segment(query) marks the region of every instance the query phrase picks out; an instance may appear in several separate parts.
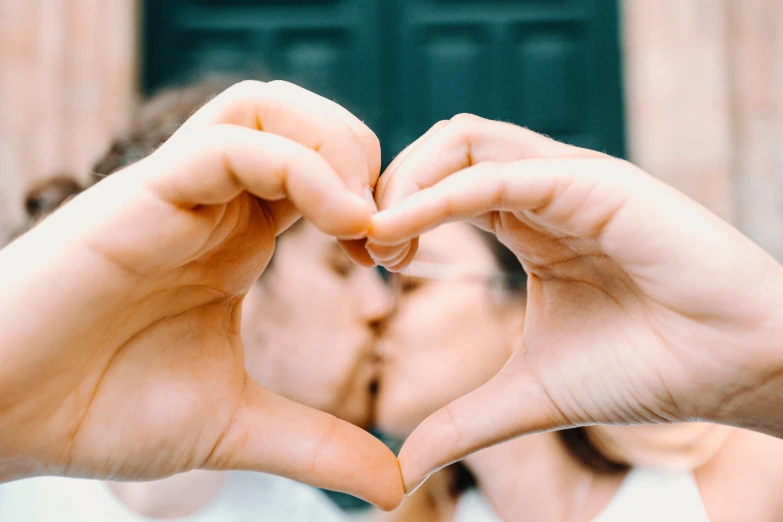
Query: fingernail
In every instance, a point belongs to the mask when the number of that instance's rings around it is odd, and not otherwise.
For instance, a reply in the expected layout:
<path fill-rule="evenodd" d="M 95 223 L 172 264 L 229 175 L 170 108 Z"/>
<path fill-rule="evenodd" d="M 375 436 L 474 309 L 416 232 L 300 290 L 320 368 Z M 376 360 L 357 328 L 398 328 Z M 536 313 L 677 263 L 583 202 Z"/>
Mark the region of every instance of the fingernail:
<path fill-rule="evenodd" d="M 378 211 L 378 208 L 376 203 L 374 199 L 374 193 L 372 188 L 368 186 L 364 188 L 364 195 L 365 199 L 376 212 Z"/>
<path fill-rule="evenodd" d="M 385 265 L 392 265 L 402 260 L 411 246 L 403 244 L 404 245 L 387 246 L 379 245 L 376 247 L 369 239 L 366 245 L 368 253 L 376 263 Z M 376 250 L 381 250 L 381 254 Z"/>
<path fill-rule="evenodd" d="M 395 261 L 399 254 L 395 254 L 387 257 L 381 256 L 376 255 L 373 251 L 368 249 L 368 252 L 371 258 L 376 264 L 384 266 L 394 264 L 393 261 Z"/>
<path fill-rule="evenodd" d="M 401 263 L 408 255 L 411 248 L 411 244 L 407 243 L 403 249 L 399 251 L 399 253 L 394 257 L 386 262 L 386 266 L 395 267 Z"/>
<path fill-rule="evenodd" d="M 383 260 L 377 257 L 376 256 L 372 251 L 368 250 L 368 253 L 370 257 L 375 263 L 376 265 L 383 266 Z"/>

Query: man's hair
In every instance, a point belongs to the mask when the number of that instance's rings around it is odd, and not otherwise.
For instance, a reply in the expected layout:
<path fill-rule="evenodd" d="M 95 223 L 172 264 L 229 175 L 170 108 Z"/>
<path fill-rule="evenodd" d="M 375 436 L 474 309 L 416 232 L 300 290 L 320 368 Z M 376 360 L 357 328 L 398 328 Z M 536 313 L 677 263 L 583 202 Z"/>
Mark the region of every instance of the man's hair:
<path fill-rule="evenodd" d="M 41 219 L 55 210 L 64 203 L 79 193 L 83 190 L 82 186 L 72 177 L 66 174 L 59 174 L 41 182 L 33 185 L 28 191 L 25 197 L 24 205 L 29 219 L 28 228 L 32 227 Z"/>
<path fill-rule="evenodd" d="M 91 183 L 96 183 L 105 177 L 149 155 L 172 136 L 189 117 L 215 96 L 232 85 L 235 81 L 220 77 L 212 77 L 195 84 L 183 87 L 167 88 L 140 105 L 133 115 L 126 131 L 118 135 L 95 163 L 92 170 L 93 178 Z"/>
<path fill-rule="evenodd" d="M 173 135 L 183 123 L 209 100 L 233 84 L 235 80 L 222 77 L 210 77 L 192 85 L 164 89 L 149 99 L 139 104 L 132 114 L 128 128 L 114 138 L 106 151 L 102 153 L 94 164 L 88 185 L 92 185 L 115 172 L 149 155 Z M 25 206 L 28 216 L 28 229 L 84 189 L 73 176 L 66 174 L 58 174 L 31 188 L 25 198 Z"/>

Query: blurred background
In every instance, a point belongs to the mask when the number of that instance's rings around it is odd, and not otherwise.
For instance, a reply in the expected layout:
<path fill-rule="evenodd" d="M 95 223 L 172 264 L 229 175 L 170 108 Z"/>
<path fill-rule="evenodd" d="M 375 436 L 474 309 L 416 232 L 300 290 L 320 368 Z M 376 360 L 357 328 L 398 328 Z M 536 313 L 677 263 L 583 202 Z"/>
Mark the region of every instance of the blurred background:
<path fill-rule="evenodd" d="M 87 179 L 90 166 L 114 134 L 122 130 L 135 103 L 165 86 L 187 83 L 212 72 L 262 79 L 289 79 L 343 104 L 367 122 L 382 140 L 385 162 L 439 119 L 463 112 L 512 121 L 569 142 L 627 158 L 694 197 L 750 235 L 775 256 L 783 261 L 783 30 L 783 0 L 92 0 L 0 0 L 0 236 L 17 229 L 24 219 L 23 194 L 31 184 L 64 171 Z"/>

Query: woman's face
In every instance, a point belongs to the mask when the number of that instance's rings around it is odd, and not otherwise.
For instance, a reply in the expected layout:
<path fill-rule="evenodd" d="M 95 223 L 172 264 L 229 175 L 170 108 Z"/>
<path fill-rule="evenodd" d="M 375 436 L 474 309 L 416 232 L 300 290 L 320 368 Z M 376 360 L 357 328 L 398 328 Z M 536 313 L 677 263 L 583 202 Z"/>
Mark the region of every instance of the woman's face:
<path fill-rule="evenodd" d="M 393 301 L 391 292 L 376 270 L 358 267 L 344 255 L 334 239 L 320 232 L 311 224 L 304 222 L 283 236 L 278 244 L 272 264 L 247 295 L 243 307 L 242 327 L 247 371 L 264 386 L 288 398 L 330 413 L 358 425 L 368 425 L 372 413 L 371 390 L 377 377 L 375 349 L 379 327 L 392 311 Z"/>
<path fill-rule="evenodd" d="M 417 261 L 447 265 L 447 272 L 462 280 L 449 281 L 399 276 L 396 314 L 391 319 L 378 346 L 381 363 L 381 374 L 376 409 L 378 427 L 386 433 L 400 437 L 405 436 L 434 411 L 483 384 L 499 371 L 510 355 L 521 334 L 524 318 L 524 299 L 510 299 L 498 285 L 476 276 L 489 275 L 500 271 L 490 250 L 473 226 L 461 223 L 442 226 L 422 236 Z"/>

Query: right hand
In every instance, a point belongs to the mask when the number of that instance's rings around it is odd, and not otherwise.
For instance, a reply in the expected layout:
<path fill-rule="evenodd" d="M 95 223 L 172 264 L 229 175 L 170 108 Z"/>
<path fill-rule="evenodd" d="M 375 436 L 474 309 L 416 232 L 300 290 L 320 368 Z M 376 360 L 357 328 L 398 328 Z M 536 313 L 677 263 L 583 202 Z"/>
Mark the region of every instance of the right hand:
<path fill-rule="evenodd" d="M 126 480 L 154 479 L 193 469 L 245 469 L 274 473 L 326 488 L 346 491 L 390 510 L 403 498 L 397 459 L 380 441 L 354 425 L 273 394 L 247 375 L 240 325 L 243 298 L 271 258 L 276 236 L 302 215 L 327 234 L 352 242 L 365 235 L 375 208 L 364 196 L 376 182 L 380 168 L 380 149 L 376 136 L 344 108 L 290 84 L 246 82 L 227 90 L 200 110 L 158 151 L 82 193 L 3 251 L 0 260 L 0 481 L 42 474 Z"/>
<path fill-rule="evenodd" d="M 783 436 L 783 267 L 757 246 L 703 207 L 628 163 L 594 152 L 565 145 L 513 125 L 464 116 L 439 124 L 400 155 L 382 177 L 375 195 L 381 212 L 374 216 L 367 246 L 373 257 L 395 270 L 403 269 L 415 254 L 418 235 L 447 221 L 466 220 L 496 234 L 519 258 L 529 276 L 527 313 L 520 345 L 503 369 L 490 382 L 432 415 L 411 434 L 399 456 L 408 492 L 432 471 L 481 448 L 525 433 L 597 423 L 625 424 L 704 420 L 741 426 Z"/>

